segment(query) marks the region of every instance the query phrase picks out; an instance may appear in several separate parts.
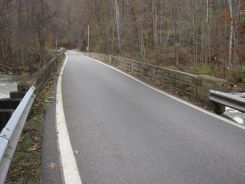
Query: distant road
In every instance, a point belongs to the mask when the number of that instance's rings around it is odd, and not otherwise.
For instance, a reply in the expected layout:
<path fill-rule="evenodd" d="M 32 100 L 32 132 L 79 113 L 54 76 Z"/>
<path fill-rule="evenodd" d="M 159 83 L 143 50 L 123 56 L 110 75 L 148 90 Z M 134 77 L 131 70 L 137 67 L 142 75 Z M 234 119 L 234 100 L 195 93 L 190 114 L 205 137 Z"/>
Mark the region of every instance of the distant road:
<path fill-rule="evenodd" d="M 141 84 L 134 80 L 75 51 L 69 51 L 67 64 L 64 72 L 62 86 L 64 109 L 69 133 L 72 146 L 76 153 L 76 160 L 80 175 L 84 184 L 245 184 L 245 131 L 241 129 L 186 105 Z"/>

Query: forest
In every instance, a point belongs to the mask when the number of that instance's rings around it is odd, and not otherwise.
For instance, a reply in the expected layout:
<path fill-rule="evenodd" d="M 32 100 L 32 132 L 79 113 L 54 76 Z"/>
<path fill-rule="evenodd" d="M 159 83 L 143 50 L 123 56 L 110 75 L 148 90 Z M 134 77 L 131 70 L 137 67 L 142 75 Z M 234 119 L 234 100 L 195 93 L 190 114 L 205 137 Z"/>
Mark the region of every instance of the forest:
<path fill-rule="evenodd" d="M 139 60 L 160 66 L 193 73 L 213 75 L 218 77 L 227 78 L 230 74 L 245 78 L 244 70 L 245 60 L 245 0 L 14 0 L 0 0 L 0 66 L 13 67 L 18 67 L 31 66 L 44 61 L 48 50 L 63 47 L 70 49 L 78 49 L 83 51 L 87 51 L 111 54 Z"/>

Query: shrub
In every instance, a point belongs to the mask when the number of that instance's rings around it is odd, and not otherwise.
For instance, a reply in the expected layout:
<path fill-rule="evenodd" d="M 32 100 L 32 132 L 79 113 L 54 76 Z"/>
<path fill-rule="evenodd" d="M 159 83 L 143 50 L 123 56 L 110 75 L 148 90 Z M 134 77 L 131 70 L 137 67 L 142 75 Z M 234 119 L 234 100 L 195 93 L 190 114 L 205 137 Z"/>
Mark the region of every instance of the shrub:
<path fill-rule="evenodd" d="M 245 15 L 241 15 L 240 17 L 240 21 L 241 23 L 245 23 Z"/>
<path fill-rule="evenodd" d="M 215 71 L 215 68 L 213 66 L 206 64 L 202 64 L 198 66 L 197 69 L 197 74 L 202 75 L 214 75 Z"/>
<path fill-rule="evenodd" d="M 233 81 L 239 83 L 245 82 L 245 69 L 243 68 L 235 68 L 231 70 L 231 74 L 232 78 Z"/>

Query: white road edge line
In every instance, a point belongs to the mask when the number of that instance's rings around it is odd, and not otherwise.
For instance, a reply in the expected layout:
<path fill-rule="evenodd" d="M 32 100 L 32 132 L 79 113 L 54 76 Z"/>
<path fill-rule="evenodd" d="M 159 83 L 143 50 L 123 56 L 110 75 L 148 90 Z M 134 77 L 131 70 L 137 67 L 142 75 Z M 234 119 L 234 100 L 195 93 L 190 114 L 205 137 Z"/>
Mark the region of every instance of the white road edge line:
<path fill-rule="evenodd" d="M 124 72 L 110 65 L 104 63 L 98 60 L 88 57 L 81 53 L 81 54 L 90 59 L 101 64 L 110 68 L 117 71 L 118 72 L 128 77 L 145 86 L 151 89 L 168 97 L 186 105 L 199 111 L 213 117 L 217 119 L 225 122 L 229 124 L 237 127 L 241 129 L 245 130 L 245 126 L 238 124 L 232 121 L 221 116 L 219 116 L 213 113 L 199 107 L 192 104 L 177 97 L 171 95 L 152 86 Z"/>
<path fill-rule="evenodd" d="M 66 58 L 64 63 L 59 74 L 58 83 L 57 82 L 56 103 L 56 126 L 58 138 L 58 144 L 60 155 L 60 160 L 62 168 L 63 174 L 63 182 L 66 184 L 82 184 L 82 181 L 80 177 L 75 158 L 73 150 L 70 141 L 69 134 L 67 128 L 64 111 L 63 105 L 62 90 L 62 79 L 65 67 L 68 59 L 68 55 L 66 53 Z"/>

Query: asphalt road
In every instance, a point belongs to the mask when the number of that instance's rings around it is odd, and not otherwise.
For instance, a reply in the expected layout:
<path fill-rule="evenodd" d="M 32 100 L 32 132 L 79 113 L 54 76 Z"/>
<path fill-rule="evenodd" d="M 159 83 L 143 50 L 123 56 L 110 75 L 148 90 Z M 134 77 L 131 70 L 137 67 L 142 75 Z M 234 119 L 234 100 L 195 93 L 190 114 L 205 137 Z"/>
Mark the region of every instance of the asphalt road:
<path fill-rule="evenodd" d="M 77 52 L 68 51 L 69 58 L 64 73 L 62 85 L 65 116 L 73 149 L 80 152 L 76 157 L 77 166 L 84 184 L 245 184 L 245 134 L 244 130 L 224 122 L 181 103 L 155 91 L 116 71 L 88 58 Z"/>

